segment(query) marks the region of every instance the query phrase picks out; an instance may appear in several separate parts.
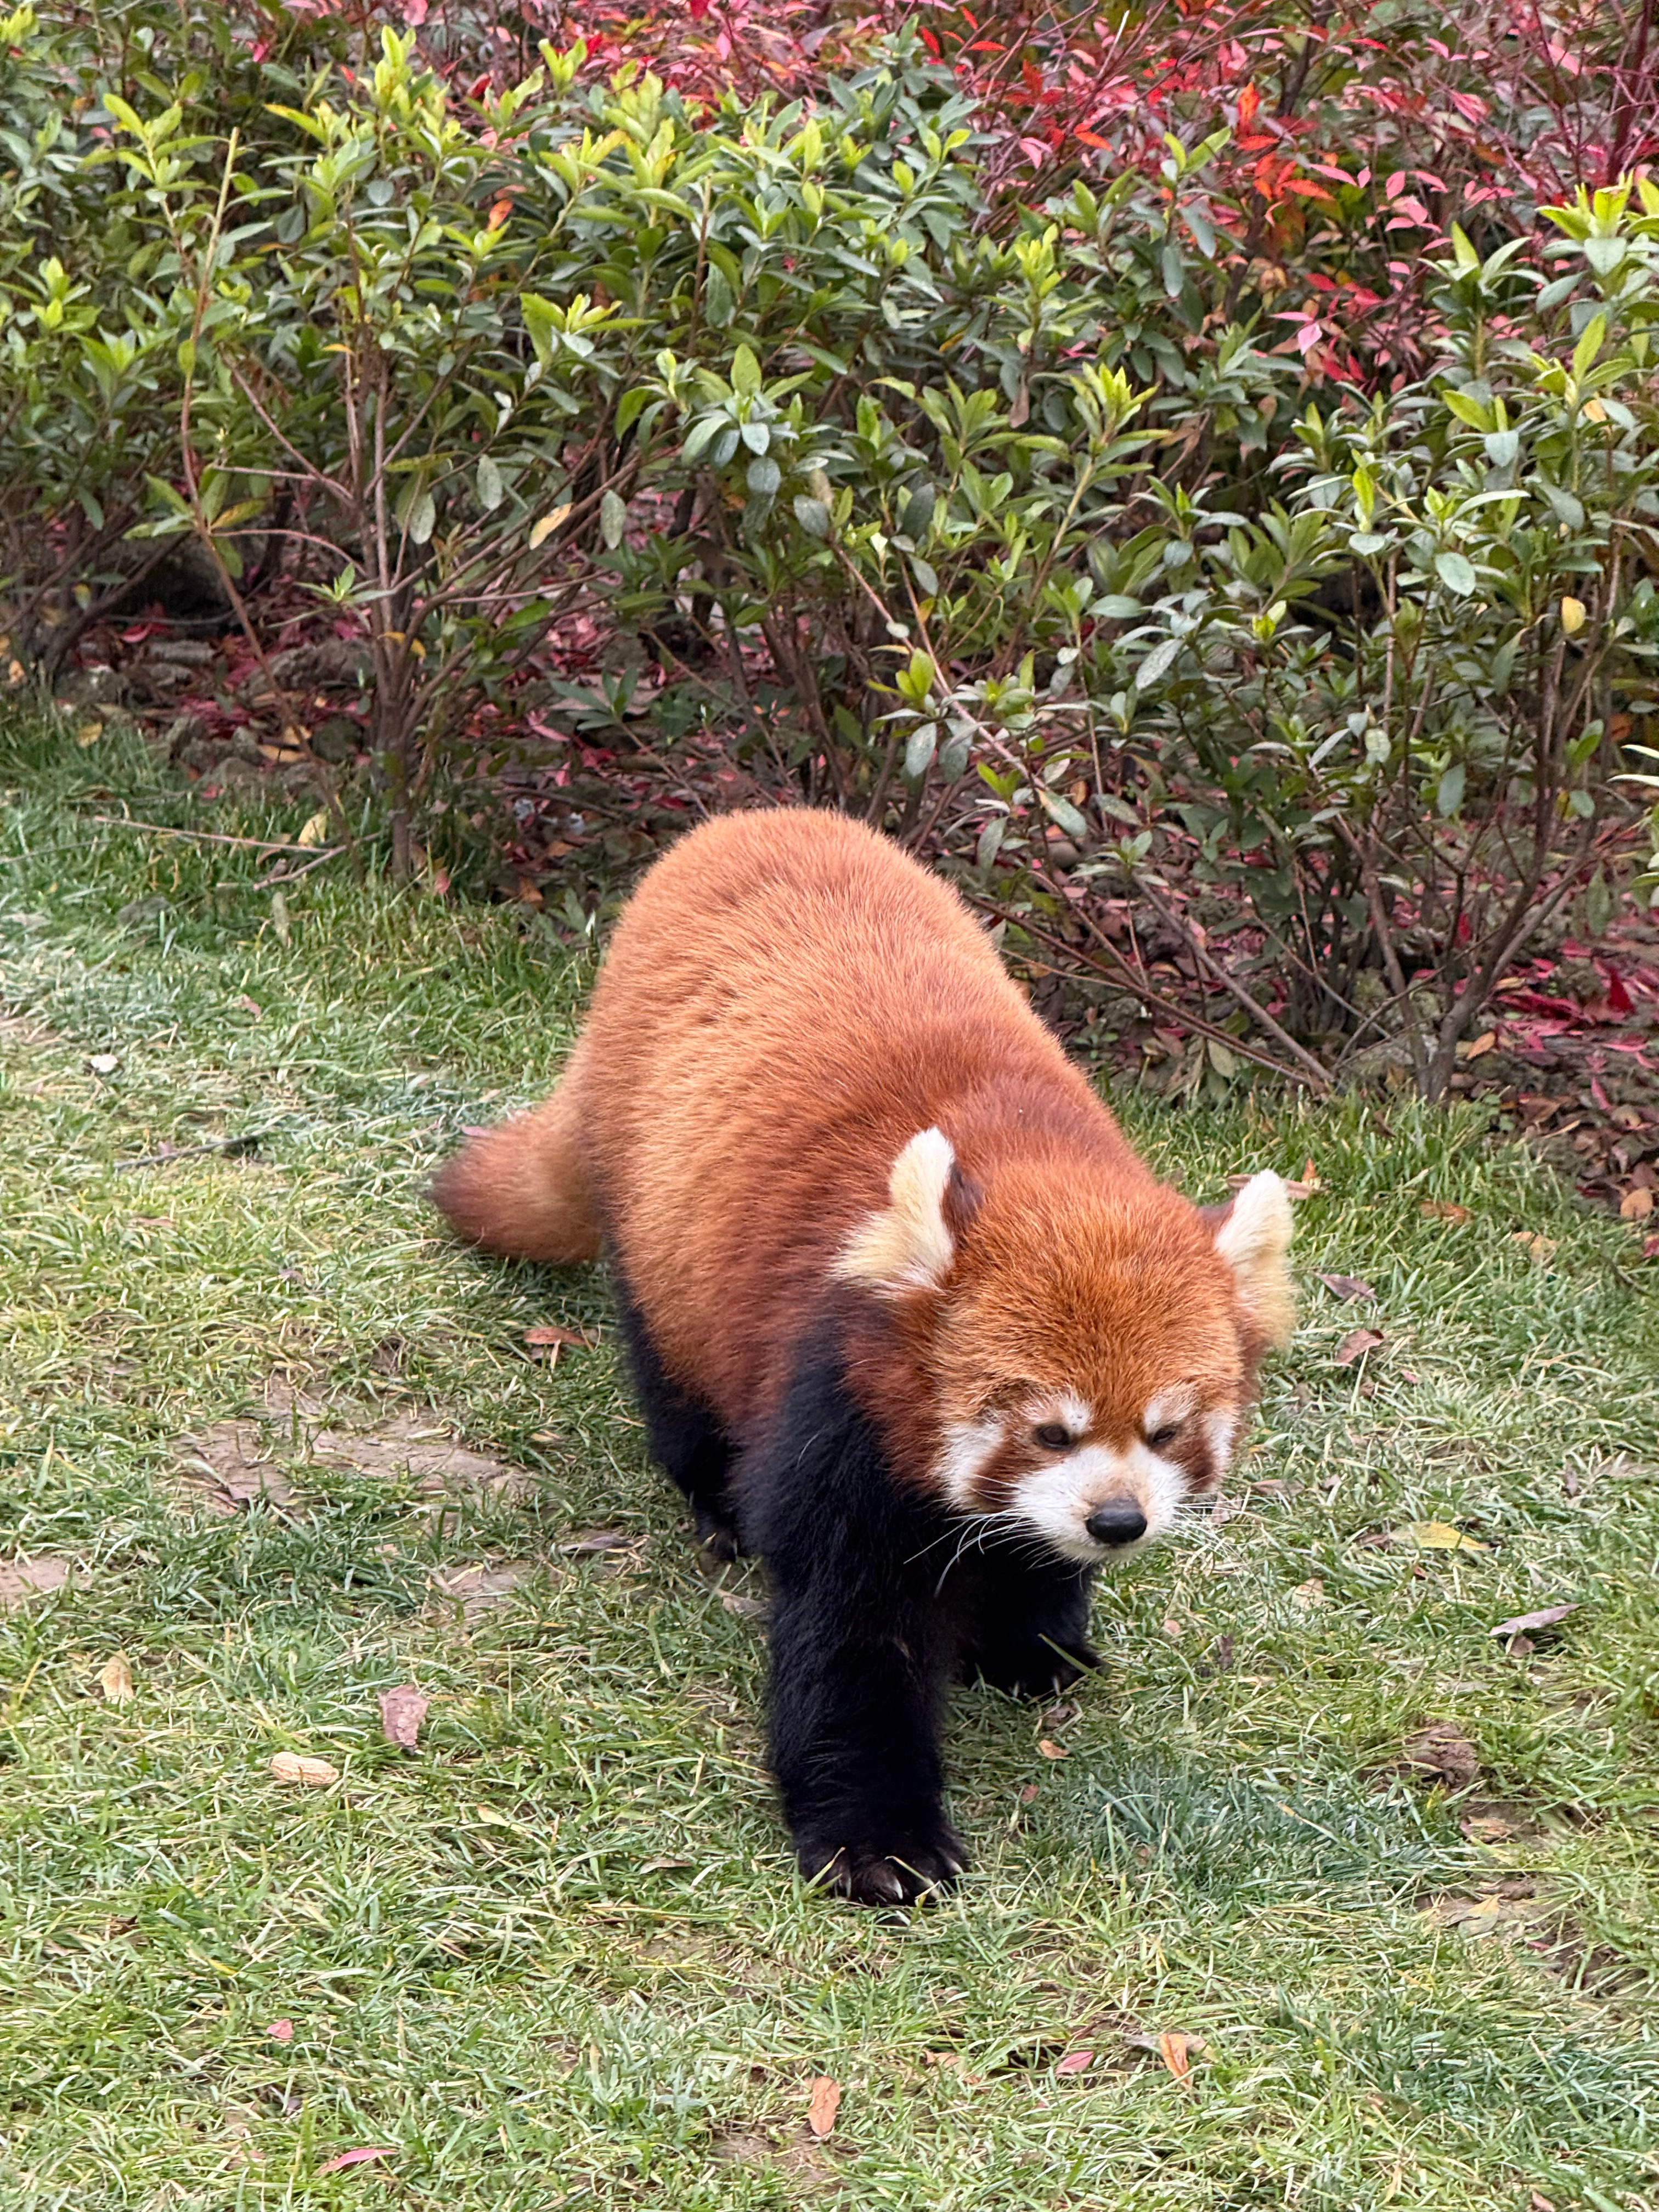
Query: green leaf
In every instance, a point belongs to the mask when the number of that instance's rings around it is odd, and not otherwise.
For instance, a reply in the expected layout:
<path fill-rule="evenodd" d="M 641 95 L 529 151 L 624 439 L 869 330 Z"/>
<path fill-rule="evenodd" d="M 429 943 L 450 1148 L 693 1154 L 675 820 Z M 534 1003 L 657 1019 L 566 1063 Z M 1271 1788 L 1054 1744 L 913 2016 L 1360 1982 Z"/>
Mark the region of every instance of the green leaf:
<path fill-rule="evenodd" d="M 831 520 L 829 507 L 823 501 L 815 497 L 801 495 L 793 499 L 793 510 L 799 526 L 807 535 L 821 540 L 828 538 Z"/>
<path fill-rule="evenodd" d="M 1445 770 L 1439 780 L 1437 795 L 1437 805 L 1441 815 L 1446 817 L 1454 816 L 1462 801 L 1466 784 L 1467 770 L 1464 763 L 1455 762 Z"/>
<path fill-rule="evenodd" d="M 1604 279 L 1613 274 L 1626 258 L 1627 242 L 1623 237 L 1592 236 L 1583 240 L 1583 248 L 1585 259 L 1597 276 Z"/>
<path fill-rule="evenodd" d="M 936 504 L 936 495 L 932 483 L 927 483 L 913 490 L 908 496 L 901 511 L 899 527 L 900 534 L 908 536 L 919 544 L 927 537 L 932 526 Z"/>
<path fill-rule="evenodd" d="M 755 354 L 746 343 L 739 343 L 733 356 L 732 368 L 732 380 L 734 391 L 750 398 L 760 393 L 762 381 L 760 368 Z"/>
<path fill-rule="evenodd" d="M 493 512 L 501 503 L 505 488 L 499 466 L 491 456 L 485 454 L 478 461 L 477 471 L 477 485 L 479 501 L 486 511 Z"/>
<path fill-rule="evenodd" d="M 1089 609 L 1090 616 L 1098 619 L 1132 619 L 1140 615 L 1143 611 L 1140 601 L 1126 593 L 1108 593 L 1094 601 Z"/>
<path fill-rule="evenodd" d="M 692 424 L 684 439 L 682 448 L 682 459 L 688 465 L 698 460 L 721 430 L 730 427 L 729 418 L 722 413 L 709 413 L 698 417 Z"/>
<path fill-rule="evenodd" d="M 1470 427 L 1483 432 L 1491 428 L 1492 422 L 1492 409 L 1465 391 L 1449 386 L 1443 389 L 1440 396 L 1449 410 L 1460 420 Z"/>
<path fill-rule="evenodd" d="M 746 472 L 747 485 L 750 494 L 757 497 L 770 498 L 775 496 L 781 486 L 781 472 L 776 461 L 769 457 L 760 457 L 750 461 Z"/>
<path fill-rule="evenodd" d="M 602 539 L 607 549 L 614 550 L 621 544 L 626 526 L 628 514 L 627 502 L 613 489 L 607 489 L 602 499 L 600 507 L 600 528 Z"/>
<path fill-rule="evenodd" d="M 412 543 L 417 545 L 425 545 L 430 539 L 435 528 L 436 513 L 434 499 L 429 492 L 422 492 L 417 496 L 410 511 L 407 525 L 408 536 Z"/>
<path fill-rule="evenodd" d="M 1488 460 L 1493 467 L 1508 467 L 1517 459 L 1520 447 L 1519 433 L 1510 428 L 1493 432 L 1485 436 L 1484 444 Z"/>
<path fill-rule="evenodd" d="M 764 422 L 750 421 L 741 425 L 741 435 L 743 442 L 751 452 L 758 455 L 767 452 L 770 441 L 769 426 Z"/>
<path fill-rule="evenodd" d="M 1368 558 L 1384 550 L 1393 541 L 1388 534 L 1369 532 L 1353 533 L 1348 540 L 1351 551 L 1361 557 Z"/>
<path fill-rule="evenodd" d="M 912 554 L 909 557 L 909 567 L 925 594 L 931 598 L 937 596 L 939 589 L 939 577 L 933 567 L 920 556 Z"/>
<path fill-rule="evenodd" d="M 1436 573 L 1449 589 L 1462 597 L 1470 597 L 1478 587 L 1476 572 L 1466 556 L 1455 550 L 1446 550 L 1437 554 L 1434 563 Z"/>
<path fill-rule="evenodd" d="M 1044 810 L 1060 829 L 1074 839 L 1086 839 L 1089 835 L 1089 826 L 1085 817 L 1068 799 L 1039 786 L 1037 795 Z"/>
<path fill-rule="evenodd" d="M 1183 640 L 1169 636 L 1153 647 L 1135 672 L 1135 684 L 1143 693 L 1160 680 L 1173 665 L 1180 653 Z"/>
<path fill-rule="evenodd" d="M 933 760 L 937 744 L 937 723 L 927 722 L 917 726 L 911 733 L 906 744 L 903 763 L 903 773 L 908 781 L 917 781 L 924 775 Z"/>
<path fill-rule="evenodd" d="M 624 394 L 617 404 L 616 414 L 616 431 L 618 437 L 625 436 L 653 396 L 647 386 L 636 386 Z"/>
<path fill-rule="evenodd" d="M 736 304 L 732 288 L 722 270 L 717 266 L 711 266 L 707 272 L 704 287 L 704 309 L 707 320 L 713 327 L 724 329 L 729 326 L 734 318 Z"/>
<path fill-rule="evenodd" d="M 1599 312 L 1591 319 L 1583 331 L 1575 348 L 1572 362 L 1572 372 L 1575 380 L 1582 384 L 1593 365 L 1605 342 L 1607 332 L 1607 315 Z"/>

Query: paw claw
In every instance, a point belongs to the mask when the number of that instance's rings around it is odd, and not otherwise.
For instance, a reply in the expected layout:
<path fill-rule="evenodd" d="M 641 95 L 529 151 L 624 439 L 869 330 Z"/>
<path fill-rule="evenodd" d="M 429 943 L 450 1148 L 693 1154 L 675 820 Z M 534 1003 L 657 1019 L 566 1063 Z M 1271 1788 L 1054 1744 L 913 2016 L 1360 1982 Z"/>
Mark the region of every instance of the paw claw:
<path fill-rule="evenodd" d="M 815 1885 L 857 1903 L 882 1908 L 913 1904 L 944 1894 L 967 1868 L 967 1856 L 955 1837 L 947 1832 L 919 1846 L 895 1847 L 885 1852 L 846 1844 L 827 1852 L 805 1850 L 801 1853 L 802 1865 Z"/>

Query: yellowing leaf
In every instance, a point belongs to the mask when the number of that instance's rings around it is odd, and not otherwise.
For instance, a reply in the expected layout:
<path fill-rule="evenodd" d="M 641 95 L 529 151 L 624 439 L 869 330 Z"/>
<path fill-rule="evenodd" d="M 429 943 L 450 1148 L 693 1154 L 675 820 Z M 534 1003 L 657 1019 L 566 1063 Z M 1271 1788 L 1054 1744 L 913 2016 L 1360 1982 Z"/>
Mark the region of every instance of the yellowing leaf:
<path fill-rule="evenodd" d="M 1409 1524 L 1399 1532 L 1401 1540 L 1419 1548 L 1480 1553 L 1489 1551 L 1491 1546 L 1473 1538 L 1449 1523 L 1435 1519 Z"/>
<path fill-rule="evenodd" d="M 1571 596 L 1564 596 L 1560 603 L 1559 614 L 1562 629 L 1570 635 L 1576 635 L 1584 625 L 1587 611 L 1583 602 Z"/>
<path fill-rule="evenodd" d="M 280 1782 L 317 1787 L 326 1787 L 340 1780 L 339 1771 L 326 1759 L 288 1752 L 275 1754 L 270 1763 L 270 1772 Z"/>
<path fill-rule="evenodd" d="M 326 808 L 319 811 L 310 817 L 300 830 L 296 842 L 301 847 L 312 848 L 322 845 L 326 835 L 329 818 Z"/>
<path fill-rule="evenodd" d="M 83 749 L 89 748 L 101 738 L 104 730 L 103 722 L 94 720 L 90 720 L 77 726 L 76 732 L 77 744 Z"/>
<path fill-rule="evenodd" d="M 123 1705 L 135 1697 L 134 1680 L 130 1664 L 124 1655 L 118 1653 L 107 1661 L 97 1677 L 98 1684 L 108 1703 Z"/>
<path fill-rule="evenodd" d="M 529 537 L 529 545 L 533 550 L 538 548 L 568 518 L 571 512 L 571 503 L 567 502 L 553 509 L 533 526 Z"/>

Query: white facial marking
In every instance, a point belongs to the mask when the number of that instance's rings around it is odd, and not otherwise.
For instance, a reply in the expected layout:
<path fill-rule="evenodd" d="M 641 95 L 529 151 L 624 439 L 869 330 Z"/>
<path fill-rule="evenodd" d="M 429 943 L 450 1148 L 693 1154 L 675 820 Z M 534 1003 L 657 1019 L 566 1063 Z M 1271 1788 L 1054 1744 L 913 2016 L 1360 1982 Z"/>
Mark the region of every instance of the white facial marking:
<path fill-rule="evenodd" d="M 1224 1407 L 1212 1410 L 1203 1417 L 1201 1426 L 1213 1461 L 1216 1480 L 1219 1480 L 1230 1467 L 1238 1423 L 1238 1416 L 1234 1409 Z"/>
<path fill-rule="evenodd" d="M 954 1242 L 944 1218 L 944 1200 L 956 1163 L 953 1146 L 937 1127 L 918 1132 L 899 1152 L 890 1171 L 888 1208 L 868 1216 L 849 1239 L 833 1267 L 839 1278 L 890 1293 L 937 1288 L 948 1273 L 955 1255 Z"/>
<path fill-rule="evenodd" d="M 1010 1510 L 1033 1527 L 1063 1556 L 1091 1564 L 1125 1559 L 1146 1547 L 1169 1529 L 1188 1491 L 1185 1470 L 1139 1442 L 1122 1450 L 1102 1445 L 1084 1446 L 1055 1463 L 1027 1474 L 1015 1486 Z M 1130 1500 L 1140 1508 L 1147 1524 L 1145 1534 L 1132 1544 L 1109 1548 L 1096 1543 L 1084 1524 L 1095 1509 L 1114 1500 Z"/>
<path fill-rule="evenodd" d="M 1167 1426 L 1176 1425 L 1191 1416 L 1196 1402 L 1196 1394 L 1189 1385 L 1177 1385 L 1158 1394 L 1147 1404 L 1142 1419 L 1142 1434 L 1151 1437 Z"/>
<path fill-rule="evenodd" d="M 946 1431 L 945 1446 L 936 1467 L 936 1480 L 951 1504 L 967 1510 L 977 1510 L 977 1481 L 1006 1438 L 1003 1419 L 992 1414 L 975 1422 L 957 1425 Z"/>

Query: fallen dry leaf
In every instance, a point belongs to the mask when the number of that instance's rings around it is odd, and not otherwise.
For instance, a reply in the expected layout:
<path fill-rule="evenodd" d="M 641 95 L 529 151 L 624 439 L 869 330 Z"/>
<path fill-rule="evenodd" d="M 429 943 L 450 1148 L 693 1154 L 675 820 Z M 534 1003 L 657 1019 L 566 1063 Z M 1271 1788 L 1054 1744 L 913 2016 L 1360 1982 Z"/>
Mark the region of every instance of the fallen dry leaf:
<path fill-rule="evenodd" d="M 523 1331 L 522 1341 L 532 1348 L 560 1348 L 567 1346 L 577 1349 L 592 1348 L 594 1340 L 580 1329 L 574 1330 L 554 1324 L 538 1324 Z"/>
<path fill-rule="evenodd" d="M 316 1787 L 329 1786 L 340 1779 L 339 1771 L 325 1759 L 283 1751 L 273 1756 L 270 1763 L 270 1771 L 275 1778 L 286 1784 L 296 1784 Z"/>
<path fill-rule="evenodd" d="M 416 1747 L 420 1729 L 430 1701 L 414 1684 L 403 1686 L 379 1693 L 383 1733 L 387 1742 L 412 1750 Z"/>
<path fill-rule="evenodd" d="M 1164 1619 L 1161 1625 L 1163 1633 L 1173 1639 L 1179 1640 L 1185 1633 L 1186 1623 L 1173 1615 Z"/>
<path fill-rule="evenodd" d="M 597 1553 L 625 1547 L 637 1539 L 627 1531 L 618 1528 L 599 1528 L 580 1532 L 557 1547 L 561 1553 L 579 1556 Z"/>
<path fill-rule="evenodd" d="M 1468 1223 L 1473 1217 L 1471 1208 L 1455 1201 L 1428 1200 L 1421 1202 L 1419 1212 L 1425 1218 L 1442 1219 L 1456 1224 Z"/>
<path fill-rule="evenodd" d="M 1498 1042 L 1498 1036 L 1496 1030 L 1490 1030 L 1484 1033 L 1468 1044 L 1462 1055 L 1466 1060 L 1479 1058 L 1495 1048 Z"/>
<path fill-rule="evenodd" d="M 764 1601 L 744 1593 L 722 1589 L 720 1593 L 721 1605 L 729 1612 L 740 1617 L 757 1618 L 763 1615 L 767 1610 Z"/>
<path fill-rule="evenodd" d="M 1410 1544 L 1419 1549 L 1457 1551 L 1484 1553 L 1492 1549 L 1489 1545 L 1470 1536 L 1447 1522 L 1437 1520 L 1427 1520 L 1409 1524 L 1395 1532 L 1395 1540 Z"/>
<path fill-rule="evenodd" d="M 296 1494 L 285 1473 L 267 1455 L 261 1427 L 252 1420 L 229 1420 L 218 1423 L 198 1436 L 186 1436 L 179 1441 L 188 1455 L 182 1469 L 186 1484 L 212 1511 L 230 1516 L 260 1498 L 277 1511 L 287 1512 L 297 1504 Z"/>
<path fill-rule="evenodd" d="M 120 1065 L 118 1055 L 106 1052 L 90 1055 L 86 1063 L 88 1071 L 100 1077 L 106 1078 L 118 1073 Z"/>
<path fill-rule="evenodd" d="M 1369 1283 L 1357 1277 L 1321 1272 L 1317 1278 L 1336 1297 L 1346 1301 L 1370 1300 L 1376 1294 Z"/>
<path fill-rule="evenodd" d="M 322 845 L 325 839 L 329 823 L 329 811 L 325 806 L 309 817 L 298 833 L 296 842 L 301 847 L 315 848 Z"/>
<path fill-rule="evenodd" d="M 813 2135 L 821 2140 L 829 2137 L 835 2125 L 842 2095 L 841 2085 L 833 2077 L 817 2076 L 812 2081 L 808 2117 L 808 2124 Z"/>
<path fill-rule="evenodd" d="M 69 1560 L 42 1554 L 0 1563 L 0 1613 L 16 1609 L 35 1596 L 53 1594 L 65 1586 L 72 1568 Z"/>
<path fill-rule="evenodd" d="M 1022 1787 L 1018 1793 L 1018 1802 L 1023 1805 L 1028 1806 L 1036 1802 L 1039 1793 L 1038 1785 L 1034 1783 L 1029 1783 Z"/>
<path fill-rule="evenodd" d="M 1646 1259 L 1659 1258 L 1659 1233 L 1646 1237 L 1642 1247 L 1642 1258 Z"/>
<path fill-rule="evenodd" d="M 1067 1749 L 1052 1739 L 1045 1737 L 1039 1741 L 1037 1747 L 1043 1757 L 1050 1760 L 1061 1760 L 1070 1756 Z"/>
<path fill-rule="evenodd" d="M 1292 1604 L 1301 1610 L 1306 1611 L 1323 1605 L 1326 1601 L 1325 1587 L 1322 1577 L 1313 1577 L 1292 1589 L 1290 1594 Z"/>
<path fill-rule="evenodd" d="M 96 1678 L 106 1702 L 124 1705 L 135 1697 L 135 1685 L 130 1663 L 123 1654 L 117 1653 L 107 1661 Z"/>
<path fill-rule="evenodd" d="M 1511 1233 L 1511 1239 L 1530 1252 L 1533 1257 L 1541 1263 L 1546 1263 L 1553 1256 L 1558 1248 L 1556 1240 L 1538 1232 L 1520 1231 Z"/>
<path fill-rule="evenodd" d="M 1465 1789 L 1477 1778 L 1480 1770 L 1477 1750 L 1459 1725 L 1449 1720 L 1431 1723 L 1405 1740 L 1403 1765 L 1407 1770 L 1433 1776 L 1452 1790 Z"/>
<path fill-rule="evenodd" d="M 1650 1188 L 1638 1187 L 1627 1191 L 1620 1200 L 1620 1217 L 1626 1221 L 1646 1220 L 1654 1212 L 1655 1194 Z"/>
<path fill-rule="evenodd" d="M 1352 1364 L 1367 1353 L 1381 1346 L 1384 1340 L 1381 1333 L 1374 1329 L 1359 1328 L 1348 1333 L 1333 1355 L 1336 1364 L 1346 1367 Z"/>
<path fill-rule="evenodd" d="M 316 2169 L 317 2175 L 320 2176 L 392 2157 L 397 2154 L 398 2146 L 381 2145 L 360 2147 L 346 2151 L 326 2161 Z"/>
<path fill-rule="evenodd" d="M 284 2017 L 270 2023 L 265 2031 L 267 2037 L 281 2044 L 288 2044 L 293 2040 L 294 2027 L 291 2020 Z"/>
<path fill-rule="evenodd" d="M 1157 2051 L 1171 2075 L 1178 2081 L 1185 2083 L 1190 2076 L 1189 2039 L 1180 2032 L 1165 2032 L 1157 2037 Z"/>
<path fill-rule="evenodd" d="M 1059 2075 L 1074 2075 L 1085 2071 L 1093 2063 L 1095 2054 L 1091 2049 L 1080 2049 L 1069 2051 L 1057 2062 L 1054 2070 Z"/>
<path fill-rule="evenodd" d="M 1514 1617 L 1498 1625 L 1488 1632 L 1492 1637 L 1504 1638 L 1523 1636 L 1533 1631 L 1554 1626 L 1577 1609 L 1576 1602 L 1566 1602 Z"/>

